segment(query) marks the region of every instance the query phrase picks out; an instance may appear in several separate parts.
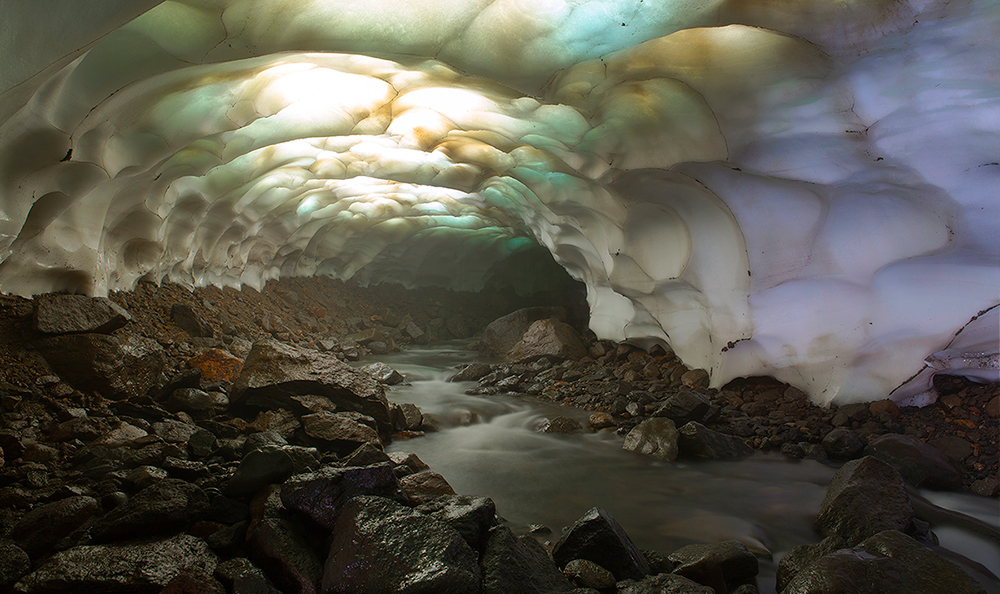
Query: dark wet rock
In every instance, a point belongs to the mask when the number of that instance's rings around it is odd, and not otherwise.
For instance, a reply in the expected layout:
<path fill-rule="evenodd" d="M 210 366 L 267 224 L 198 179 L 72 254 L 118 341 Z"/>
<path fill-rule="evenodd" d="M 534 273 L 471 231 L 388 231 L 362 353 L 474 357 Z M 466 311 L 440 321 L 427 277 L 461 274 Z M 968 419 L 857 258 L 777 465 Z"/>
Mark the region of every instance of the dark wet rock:
<path fill-rule="evenodd" d="M 360 369 L 368 373 L 380 383 L 387 385 L 396 385 L 404 381 L 403 375 L 385 363 L 377 362 L 365 366 Z"/>
<path fill-rule="evenodd" d="M 253 562 L 260 567 L 282 592 L 314 593 L 319 591 L 319 582 L 322 576 L 322 561 L 319 556 L 320 544 L 316 536 L 299 518 L 282 508 L 278 485 L 271 485 L 261 490 L 254 498 L 251 504 L 252 521 L 248 529 L 247 540 Z"/>
<path fill-rule="evenodd" d="M 872 441 L 869 445 L 868 453 L 886 462 L 897 469 L 907 482 L 917 487 L 926 487 L 938 489 L 950 489 L 962 487 L 962 470 L 941 451 L 910 435 L 886 434 Z"/>
<path fill-rule="evenodd" d="M 96 390 L 107 398 L 116 399 L 143 397 L 160 379 L 164 365 L 164 353 L 157 341 L 134 335 L 111 336 L 91 333 L 58 336 L 38 341 L 39 350 L 54 369 L 67 381 L 80 390 Z"/>
<path fill-rule="evenodd" d="M 561 416 L 544 420 L 537 430 L 542 433 L 559 434 L 571 434 L 582 433 L 584 430 L 583 425 L 578 421 L 570 417 Z"/>
<path fill-rule="evenodd" d="M 672 573 L 686 577 L 701 584 L 711 586 L 718 592 L 728 592 L 737 586 L 754 579 L 758 572 L 758 562 L 756 557 L 741 541 L 730 540 L 712 544 L 695 544 L 686 546 L 671 553 L 667 558 L 677 565 Z"/>
<path fill-rule="evenodd" d="M 782 594 L 884 594 L 890 592 L 930 594 L 985 594 L 985 590 L 957 566 L 899 531 L 886 531 L 870 537 L 856 548 L 840 550 L 820 558 L 796 574 L 784 590 Z"/>
<path fill-rule="evenodd" d="M 212 327 L 196 313 L 189 304 L 176 303 L 171 306 L 171 318 L 174 323 L 193 337 L 212 337 L 214 333 Z"/>
<path fill-rule="evenodd" d="M 208 509 L 209 503 L 206 495 L 202 489 L 195 485 L 182 480 L 168 478 L 153 483 L 136 494 L 125 504 L 115 508 L 99 519 L 90 530 L 94 542 L 104 542 L 129 538 L 146 536 L 160 532 L 177 532 L 183 530 L 190 524 L 200 519 Z"/>
<path fill-rule="evenodd" d="M 563 570 L 565 577 L 579 587 L 597 590 L 608 590 L 615 587 L 616 581 L 612 573 L 591 561 L 583 559 L 578 559 L 569 562 Z"/>
<path fill-rule="evenodd" d="M 385 463 L 373 466 L 340 468 L 336 467 L 325 467 L 313 473 L 296 475 L 287 480 L 281 487 L 280 494 L 281 500 L 285 508 L 303 513 L 318 525 L 328 529 L 333 528 L 339 508 L 348 498 L 359 495 L 370 495 L 390 498 L 404 503 L 408 500 L 401 491 L 391 464 Z"/>
<path fill-rule="evenodd" d="M 10 541 L 0 540 L 0 591 L 9 591 L 10 587 L 23 576 L 27 574 L 31 568 L 31 562 L 27 553 Z"/>
<path fill-rule="evenodd" d="M 389 456 L 395 466 L 395 474 L 400 477 L 416 473 L 431 468 L 415 454 L 406 452 L 390 452 Z"/>
<path fill-rule="evenodd" d="M 398 405 L 394 405 L 394 425 L 396 429 L 401 431 L 408 430 L 419 430 L 423 424 L 423 415 L 419 408 L 414 404 L 410 403 L 403 403 Z"/>
<path fill-rule="evenodd" d="M 345 458 L 342 465 L 345 467 L 359 467 L 391 462 L 391 458 L 381 449 L 369 443 L 365 443 L 358 447 Z"/>
<path fill-rule="evenodd" d="M 588 423 L 592 430 L 597 430 L 608 428 L 615 427 L 616 423 L 611 415 L 605 412 L 596 412 L 591 415 L 588 420 Z"/>
<path fill-rule="evenodd" d="M 747 583 L 739 586 L 730 592 L 730 594 L 759 594 L 759 591 L 756 585 L 751 583 Z"/>
<path fill-rule="evenodd" d="M 157 540 L 131 544 L 99 545 L 80 546 L 56 553 L 33 572 L 23 577 L 16 585 L 15 591 L 26 594 L 83 594 L 97 592 L 134 592 L 140 594 L 156 594 L 182 572 L 211 575 L 217 564 L 217 559 L 203 540 L 186 534 L 181 534 L 166 540 Z"/>
<path fill-rule="evenodd" d="M 169 476 L 191 482 L 195 482 L 201 479 L 205 479 L 210 477 L 211 473 L 203 462 L 192 460 L 188 460 L 167 456 L 162 464 L 162 468 L 168 472 Z"/>
<path fill-rule="evenodd" d="M 864 451 L 866 444 L 864 440 L 854 431 L 845 427 L 838 427 L 831 430 L 823 439 L 821 444 L 825 452 L 831 459 L 838 460 L 849 460 L 859 457 Z"/>
<path fill-rule="evenodd" d="M 454 528 L 475 551 L 482 551 L 490 529 L 497 523 L 495 503 L 490 499 L 483 497 L 476 497 L 461 495 L 442 495 L 431 501 L 417 507 L 416 511 L 434 518 Z"/>
<path fill-rule="evenodd" d="M 970 456 L 974 453 L 974 448 L 968 441 L 960 437 L 951 435 L 933 439 L 926 443 L 936 448 L 946 455 L 946 456 L 954 461 L 960 461 Z"/>
<path fill-rule="evenodd" d="M 519 342 L 513 346 L 511 350 L 506 353 L 504 360 L 512 363 L 532 361 L 542 357 L 576 360 L 586 356 L 586 349 L 579 334 L 572 326 L 556 320 L 542 319 L 532 323 Z"/>
<path fill-rule="evenodd" d="M 477 381 L 491 372 L 492 368 L 489 364 L 479 363 L 472 363 L 465 367 L 460 371 L 449 378 L 448 382 Z"/>
<path fill-rule="evenodd" d="M 231 557 L 241 551 L 246 542 L 249 522 L 247 520 L 226 526 L 212 533 L 205 539 L 212 550 L 222 557 Z"/>
<path fill-rule="evenodd" d="M 291 457 L 284 448 L 280 447 L 269 446 L 264 448 L 251 451 L 244 457 L 235 473 L 228 482 L 225 488 L 225 493 L 230 496 L 237 497 L 252 495 L 268 484 L 281 483 L 295 472 L 294 465 Z"/>
<path fill-rule="evenodd" d="M 173 392 L 163 406 L 168 410 L 172 412 L 183 411 L 197 415 L 206 412 L 225 408 L 229 400 L 219 393 L 212 393 L 196 388 L 181 388 Z"/>
<path fill-rule="evenodd" d="M 266 430 L 252 433 L 246 437 L 243 447 L 243 454 L 245 455 L 255 450 L 264 449 L 271 447 L 281 447 L 289 445 L 287 441 L 277 430 Z"/>
<path fill-rule="evenodd" d="M 637 581 L 630 580 L 619 582 L 617 594 L 718 594 L 710 587 L 699 584 L 685 577 L 673 574 L 660 574 L 653 576 L 649 576 Z"/>
<path fill-rule="evenodd" d="M 913 516 L 913 509 L 902 478 L 891 466 L 874 457 L 866 457 L 848 462 L 834 474 L 823 500 L 819 514 L 815 521 L 816 527 L 826 535 L 839 535 L 850 545 L 854 545 L 873 535 L 886 530 L 906 530 Z"/>
<path fill-rule="evenodd" d="M 109 334 L 126 325 L 131 319 L 130 314 L 111 300 L 103 297 L 92 298 L 84 295 L 58 294 L 45 294 L 35 296 L 33 303 L 33 323 L 36 330 L 45 334 L 67 334 L 88 333 Z"/>
<path fill-rule="evenodd" d="M 218 444 L 217 437 L 208 430 L 198 427 L 187 442 L 188 449 L 192 457 L 197 458 L 204 458 L 212 454 L 215 450 Z"/>
<path fill-rule="evenodd" d="M 785 588 L 795 575 L 818 559 L 848 546 L 845 540 L 835 535 L 824 538 L 820 543 L 813 543 L 796 546 L 779 560 L 776 577 L 776 589 L 779 593 Z"/>
<path fill-rule="evenodd" d="M 602 508 L 594 507 L 574 523 L 562 536 L 553 548 L 553 556 L 558 566 L 563 567 L 573 559 L 587 559 L 612 572 L 617 580 L 628 579 L 640 579 L 649 573 L 649 566 L 644 556 L 613 517 Z"/>
<path fill-rule="evenodd" d="M 653 417 L 663 417 L 671 419 L 678 425 L 683 425 L 690 421 L 696 421 L 701 422 L 706 420 L 712 410 L 711 400 L 701 394 L 687 390 L 682 390 L 668 397 L 658 409 L 653 413 Z"/>
<path fill-rule="evenodd" d="M 568 314 L 563 307 L 532 307 L 518 310 L 495 320 L 484 329 L 479 345 L 479 352 L 482 357 L 501 357 L 507 354 L 521 339 L 532 323 L 538 320 L 553 318 L 564 320 Z"/>
<path fill-rule="evenodd" d="M 335 444 L 348 447 L 352 450 L 364 443 L 370 443 L 381 444 L 378 434 L 369 424 L 365 424 L 363 416 L 356 413 L 338 413 L 324 411 L 300 417 L 305 434 L 314 439 L 330 444 Z M 367 417 L 373 425 L 374 419 Z"/>
<path fill-rule="evenodd" d="M 387 593 L 425 593 L 445 592 L 457 594 L 480 592 L 480 572 L 475 553 L 457 531 L 447 525 L 392 501 L 381 497 L 362 496 L 349 499 L 342 507 L 333 530 L 333 536 L 323 573 L 322 593 L 363 592 L 374 594 Z"/>
<path fill-rule="evenodd" d="M 483 573 L 483 594 L 546 594 L 552 592 L 564 592 L 572 590 L 573 586 L 560 571 L 542 546 L 530 536 L 517 537 L 505 526 L 497 526 L 491 530 L 483 552 L 481 564 Z"/>
<path fill-rule="evenodd" d="M 215 577 L 233 594 L 280 594 L 264 573 L 249 560 L 245 558 L 239 557 L 219 563 L 215 571 Z"/>
<path fill-rule="evenodd" d="M 231 392 L 233 406 L 270 410 L 280 408 L 293 411 L 297 407 L 292 395 L 319 395 L 328 398 L 339 411 L 355 411 L 374 418 L 380 427 L 391 428 L 391 421 L 384 388 L 368 374 L 350 367 L 332 355 L 309 349 L 302 349 L 271 341 L 263 341 L 255 343 Z"/>
<path fill-rule="evenodd" d="M 680 455 L 693 458 L 706 459 L 731 459 L 747 457 L 753 454 L 753 450 L 740 438 L 715 431 L 695 421 L 690 421 L 679 429 L 678 446 Z"/>
<path fill-rule="evenodd" d="M 455 495 L 456 493 L 452 487 L 443 476 L 430 470 L 426 470 L 407 475 L 399 479 L 400 488 L 405 492 L 414 506 L 426 503 L 440 496 Z"/>
<path fill-rule="evenodd" d="M 34 508 L 15 525 L 11 535 L 12 539 L 33 558 L 46 551 L 77 529 L 87 520 L 97 514 L 100 508 L 96 499 L 88 496 L 73 496 Z"/>
<path fill-rule="evenodd" d="M 662 573 L 671 573 L 676 565 L 666 557 L 657 551 L 647 550 L 642 550 L 641 552 L 646 559 L 649 566 L 651 575 L 656 575 Z"/>
<path fill-rule="evenodd" d="M 165 441 L 169 443 L 187 443 L 199 429 L 197 426 L 175 420 L 168 419 L 160 422 L 151 423 L 151 432 Z"/>
<path fill-rule="evenodd" d="M 647 419 L 636 426 L 626 435 L 623 445 L 623 449 L 648 455 L 663 461 L 672 461 L 676 459 L 679 451 L 678 444 L 679 434 L 672 420 L 664 417 Z"/>

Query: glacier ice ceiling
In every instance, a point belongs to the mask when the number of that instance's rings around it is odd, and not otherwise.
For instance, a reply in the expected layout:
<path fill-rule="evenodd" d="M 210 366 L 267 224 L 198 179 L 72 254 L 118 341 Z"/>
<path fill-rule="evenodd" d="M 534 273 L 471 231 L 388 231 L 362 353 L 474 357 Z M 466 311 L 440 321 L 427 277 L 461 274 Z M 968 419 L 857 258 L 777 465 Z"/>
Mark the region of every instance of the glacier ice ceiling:
<path fill-rule="evenodd" d="M 996 382 L 1000 317 L 1000 3 L 990 0 L 201 0 L 3 1 L 0 53 L 0 290 L 23 295 L 62 290 L 98 294 L 165 277 L 186 284 L 252 285 L 280 276 L 313 275 L 478 289 L 498 263 L 541 245 L 588 290 L 592 330 L 606 339 L 669 343 L 687 364 L 708 369 L 715 386 L 742 375 L 769 374 L 808 391 L 817 402 L 894 398 L 924 402 L 932 374 L 944 370 Z"/>

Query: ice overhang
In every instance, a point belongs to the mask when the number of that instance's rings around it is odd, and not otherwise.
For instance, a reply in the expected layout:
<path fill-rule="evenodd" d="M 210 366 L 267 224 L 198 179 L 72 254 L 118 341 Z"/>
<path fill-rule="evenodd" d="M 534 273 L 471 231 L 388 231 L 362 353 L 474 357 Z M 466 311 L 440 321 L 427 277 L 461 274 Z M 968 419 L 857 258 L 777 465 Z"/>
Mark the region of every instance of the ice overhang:
<path fill-rule="evenodd" d="M 203 0 L 104 3 L 97 10 L 54 0 L 4 9 L 2 82 L 0 103 L 0 289 L 25 295 L 58 289 L 100 294 L 164 276 L 189 284 L 251 284 L 284 275 L 314 275 L 477 289 L 504 259 L 540 244 L 573 276 L 587 284 L 593 330 L 606 339 L 668 342 L 689 365 L 708 368 L 715 386 L 739 375 L 770 374 L 808 390 L 817 401 L 920 397 L 934 372 L 950 371 L 996 381 L 1000 284 L 1000 76 L 996 66 L 1000 9 L 994 2 L 685 2 L 522 0 L 463 1 Z"/>

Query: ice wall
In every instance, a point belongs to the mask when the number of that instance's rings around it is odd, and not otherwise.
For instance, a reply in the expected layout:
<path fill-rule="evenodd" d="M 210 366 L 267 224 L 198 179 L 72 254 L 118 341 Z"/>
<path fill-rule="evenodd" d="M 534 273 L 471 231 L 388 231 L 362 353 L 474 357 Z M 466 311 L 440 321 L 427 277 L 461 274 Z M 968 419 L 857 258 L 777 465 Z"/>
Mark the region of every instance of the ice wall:
<path fill-rule="evenodd" d="M 96 11 L 67 0 L 48 2 L 3 8 L 2 63 L 0 71 L 0 290 L 26 295 L 55 289 L 99 294 L 165 276 L 185 284 L 251 284 L 284 275 L 322 275 L 478 289 L 500 261 L 541 244 L 575 277 L 587 283 L 594 331 L 606 338 L 669 343 L 688 364 L 708 369 L 715 386 L 741 375 L 770 374 L 807 390 L 819 403 L 893 397 L 926 402 L 932 373 L 945 370 L 997 381 L 1000 286 L 1000 40 L 1000 5 L 992 1 L 814 1 L 472 0 L 169 0 L 128 21 L 152 4 L 109 2 Z"/>

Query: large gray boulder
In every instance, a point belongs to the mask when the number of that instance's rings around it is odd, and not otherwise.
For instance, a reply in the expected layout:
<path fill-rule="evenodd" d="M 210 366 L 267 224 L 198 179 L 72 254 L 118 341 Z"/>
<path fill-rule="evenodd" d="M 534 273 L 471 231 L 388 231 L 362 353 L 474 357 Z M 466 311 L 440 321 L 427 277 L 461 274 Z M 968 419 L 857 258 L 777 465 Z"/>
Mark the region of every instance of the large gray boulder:
<path fill-rule="evenodd" d="M 691 421 L 702 422 L 709 416 L 712 410 L 712 402 L 704 395 L 688 390 L 682 390 L 668 397 L 652 416 L 671 418 L 678 426 L 683 425 Z"/>
<path fill-rule="evenodd" d="M 740 438 L 715 431 L 695 421 L 691 421 L 682 426 L 678 431 L 679 435 L 678 441 L 679 451 L 682 456 L 701 459 L 731 459 L 747 457 L 753 454 L 753 449 Z"/>
<path fill-rule="evenodd" d="M 940 594 L 985 594 L 985 590 L 959 567 L 899 531 L 886 531 L 870 537 L 855 548 L 840 550 L 820 558 L 794 576 L 781 594 L 874 594 L 901 593 Z"/>
<path fill-rule="evenodd" d="M 107 398 L 119 400 L 144 396 L 161 378 L 165 360 L 162 348 L 155 340 L 133 335 L 113 336 L 102 334 L 89 333 L 85 334 L 70 334 L 43 339 L 38 342 L 38 349 L 56 372 L 72 385 L 82 390 L 96 390 Z"/>
<path fill-rule="evenodd" d="M 906 481 L 915 486 L 939 489 L 956 489 L 962 486 L 962 469 L 940 450 L 912 436 L 897 434 L 886 434 L 872 441 L 868 446 L 867 453 L 884 461 L 896 468 Z"/>
<path fill-rule="evenodd" d="M 563 307 L 532 307 L 518 310 L 495 320 L 484 329 L 479 345 L 480 356 L 487 358 L 503 357 L 519 342 L 532 323 L 538 320 L 554 318 L 560 320 L 566 320 L 567 312 Z"/>
<path fill-rule="evenodd" d="M 203 490 L 196 485 L 182 480 L 169 478 L 154 482 L 139 492 L 126 503 L 115 508 L 99 519 L 90 531 L 94 542 L 105 542 L 162 533 L 179 532 L 202 517 L 209 507 L 209 501 Z"/>
<path fill-rule="evenodd" d="M 751 581 L 758 575 L 758 562 L 756 557 L 741 541 L 729 540 L 718 543 L 708 544 L 694 544 L 683 547 L 668 555 L 668 559 L 677 565 L 672 573 L 686 577 L 701 584 L 712 586 L 718 592 L 730 592 L 740 585 Z"/>
<path fill-rule="evenodd" d="M 370 594 L 409 594 L 428 593 L 472 594 L 480 591 L 480 570 L 475 553 L 459 533 L 448 525 L 385 498 L 370 496 L 350 498 L 341 508 L 334 527 L 329 556 L 326 561 L 322 581 L 323 594 L 363 592 Z"/>
<path fill-rule="evenodd" d="M 579 334 L 572 326 L 556 320 L 544 319 L 533 322 L 517 344 L 505 355 L 504 360 L 510 363 L 528 362 L 544 357 L 575 360 L 587 356 L 587 351 Z"/>
<path fill-rule="evenodd" d="M 302 406 L 294 397 L 301 396 L 321 396 L 327 398 L 337 411 L 355 411 L 374 418 L 383 432 L 391 430 L 391 417 L 383 386 L 369 374 L 352 368 L 332 355 L 309 349 L 303 349 L 273 341 L 262 341 L 254 344 L 230 393 L 231 404 L 236 408 L 301 410 Z"/>
<path fill-rule="evenodd" d="M 626 435 L 623 445 L 623 449 L 648 455 L 663 461 L 671 461 L 676 460 L 679 451 L 678 440 L 680 435 L 671 419 L 658 417 L 645 420 L 634 428 Z"/>
<path fill-rule="evenodd" d="M 394 499 L 400 502 L 406 502 L 406 496 L 402 493 L 391 463 L 387 462 L 370 466 L 341 468 L 329 466 L 315 472 L 296 475 L 285 481 L 280 490 L 281 501 L 287 509 L 295 510 L 304 514 L 317 524 L 327 529 L 333 529 L 337 514 L 342 503 L 351 497 L 361 495 L 374 495 Z"/>
<path fill-rule="evenodd" d="M 139 594 L 157 594 L 173 579 L 181 573 L 211 576 L 218 562 L 204 540 L 187 534 L 183 534 L 167 539 L 128 544 L 80 546 L 56 553 L 33 572 L 23 577 L 15 586 L 15 592 L 23 594 L 89 594 L 97 592 L 133 592 Z"/>
<path fill-rule="evenodd" d="M 566 531 L 553 548 L 553 558 L 559 567 L 564 567 L 573 559 L 584 559 L 589 560 L 612 572 L 617 580 L 630 579 L 639 580 L 650 572 L 648 563 L 645 557 L 614 518 L 605 509 L 594 507 L 578 520 Z"/>
<path fill-rule="evenodd" d="M 834 475 L 822 502 L 820 512 L 815 521 L 816 527 L 826 535 L 839 535 L 850 545 L 854 545 L 869 537 L 886 530 L 905 530 L 913 518 L 913 509 L 902 478 L 892 467 L 876 458 L 868 456 L 846 463 Z"/>
<path fill-rule="evenodd" d="M 572 585 L 555 564 L 546 551 L 536 540 L 527 535 L 518 538 L 505 526 L 499 526 L 492 529 L 484 550 L 481 563 L 483 572 L 483 594 L 545 594 L 568 591 L 574 589 Z"/>
<path fill-rule="evenodd" d="M 34 328 L 39 332 L 46 334 L 62 334 L 93 333 L 108 334 L 126 325 L 131 319 L 130 313 L 106 297 L 93 298 L 83 295 L 59 294 L 44 294 L 35 296 L 33 303 L 33 318 Z"/>

